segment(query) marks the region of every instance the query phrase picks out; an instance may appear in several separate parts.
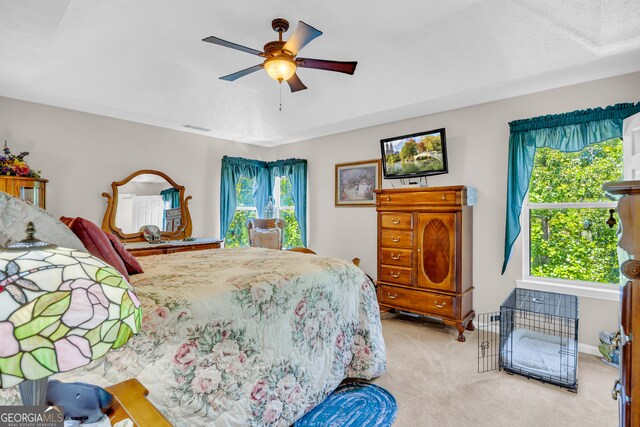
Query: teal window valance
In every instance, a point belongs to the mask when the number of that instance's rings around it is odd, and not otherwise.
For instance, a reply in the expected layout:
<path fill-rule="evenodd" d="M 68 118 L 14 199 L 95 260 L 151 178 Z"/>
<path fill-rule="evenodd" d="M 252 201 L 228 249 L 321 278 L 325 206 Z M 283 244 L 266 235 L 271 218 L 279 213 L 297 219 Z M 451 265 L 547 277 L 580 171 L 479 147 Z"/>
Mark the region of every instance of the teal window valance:
<path fill-rule="evenodd" d="M 291 183 L 293 200 L 295 204 L 294 213 L 300 228 L 302 242 L 306 247 L 307 241 L 306 225 L 307 185 L 307 161 L 303 159 L 288 159 L 269 162 L 236 157 L 224 156 L 222 160 L 221 176 L 220 233 L 224 239 L 234 216 L 237 206 L 236 187 L 239 177 L 254 179 L 253 198 L 258 214 L 262 212 L 271 194 L 276 176 L 287 176 Z"/>
<path fill-rule="evenodd" d="M 513 245 L 521 230 L 520 215 L 531 177 L 536 149 L 546 147 L 565 152 L 580 151 L 589 145 L 599 143 L 614 138 L 622 138 L 623 119 L 640 112 L 640 103 L 624 103 L 602 108 L 582 110 L 562 114 L 541 116 L 534 118 L 509 122 L 510 130 L 507 186 L 507 197 L 504 258 L 501 274 L 504 274 L 512 253 Z"/>

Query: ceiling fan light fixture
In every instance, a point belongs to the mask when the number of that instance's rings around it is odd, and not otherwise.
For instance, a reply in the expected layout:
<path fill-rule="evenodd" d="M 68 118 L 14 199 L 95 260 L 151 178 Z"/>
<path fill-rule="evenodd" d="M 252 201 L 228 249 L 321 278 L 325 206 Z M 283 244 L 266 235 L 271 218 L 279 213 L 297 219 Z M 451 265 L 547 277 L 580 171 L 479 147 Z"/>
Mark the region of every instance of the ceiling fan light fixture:
<path fill-rule="evenodd" d="M 264 62 L 264 67 L 268 75 L 275 80 L 279 82 L 290 79 L 295 73 L 297 67 L 295 61 L 288 57 L 284 56 L 275 57 L 269 58 Z"/>

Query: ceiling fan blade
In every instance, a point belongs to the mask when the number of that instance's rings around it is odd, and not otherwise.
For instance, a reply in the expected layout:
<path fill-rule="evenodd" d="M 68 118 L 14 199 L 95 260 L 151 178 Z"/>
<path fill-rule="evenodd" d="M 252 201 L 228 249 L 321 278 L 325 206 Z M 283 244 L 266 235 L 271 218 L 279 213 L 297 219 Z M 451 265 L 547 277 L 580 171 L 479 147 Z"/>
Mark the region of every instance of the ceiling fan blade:
<path fill-rule="evenodd" d="M 263 68 L 263 64 L 260 64 L 253 66 L 234 73 L 221 77 L 220 76 L 220 80 L 233 81 L 239 78 L 259 70 Z"/>
<path fill-rule="evenodd" d="M 202 39 L 202 41 L 238 50 L 255 55 L 260 56 L 262 52 L 251 48 L 234 43 L 212 36 Z"/>
<path fill-rule="evenodd" d="M 338 61 L 322 60 L 306 58 L 296 58 L 297 67 L 318 69 L 331 71 L 344 73 L 352 75 L 354 74 L 357 65 L 357 61 L 352 61 L 346 62 Z"/>
<path fill-rule="evenodd" d="M 294 32 L 288 40 L 283 47 L 283 49 L 290 51 L 294 56 L 305 46 L 311 41 L 317 37 L 323 34 L 323 32 L 318 30 L 311 26 L 301 21 L 299 21 L 296 28 Z"/>
<path fill-rule="evenodd" d="M 307 87 L 301 81 L 296 73 L 294 73 L 292 77 L 287 80 L 287 82 L 290 88 L 292 93 L 298 91 L 307 89 Z"/>

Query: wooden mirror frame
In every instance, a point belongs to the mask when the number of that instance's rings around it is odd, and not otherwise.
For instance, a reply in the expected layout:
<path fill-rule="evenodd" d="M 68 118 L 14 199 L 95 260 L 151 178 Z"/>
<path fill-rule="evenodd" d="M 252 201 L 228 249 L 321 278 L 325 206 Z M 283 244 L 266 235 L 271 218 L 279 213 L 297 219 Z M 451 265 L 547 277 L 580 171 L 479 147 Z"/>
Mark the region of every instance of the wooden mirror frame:
<path fill-rule="evenodd" d="M 178 185 L 168 176 L 162 172 L 154 170 L 145 169 L 134 172 L 122 181 L 116 181 L 111 183 L 112 191 L 112 196 L 104 191 L 101 195 L 107 199 L 107 207 L 103 218 L 102 229 L 115 235 L 123 242 L 130 242 L 145 241 L 142 232 L 132 233 L 124 233 L 115 223 L 116 213 L 118 201 L 118 187 L 122 186 L 128 183 L 138 176 L 145 174 L 151 174 L 159 176 L 163 178 L 172 186 L 179 191 L 181 215 L 181 224 L 177 231 L 169 232 L 161 231 L 161 236 L 162 240 L 176 240 L 191 237 L 192 229 L 191 219 L 188 207 L 188 202 L 192 198 L 190 195 L 185 198 L 185 190 L 184 186 Z"/>

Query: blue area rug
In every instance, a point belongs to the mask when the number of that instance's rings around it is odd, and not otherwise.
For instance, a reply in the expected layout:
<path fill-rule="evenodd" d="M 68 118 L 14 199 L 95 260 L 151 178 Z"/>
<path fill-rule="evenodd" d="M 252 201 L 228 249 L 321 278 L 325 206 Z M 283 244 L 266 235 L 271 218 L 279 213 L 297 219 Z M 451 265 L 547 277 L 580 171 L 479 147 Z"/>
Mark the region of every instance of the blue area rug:
<path fill-rule="evenodd" d="M 341 385 L 318 406 L 295 423 L 294 427 L 374 427 L 387 427 L 392 425 L 397 415 L 397 405 L 395 399 L 389 392 L 382 388 L 372 384 L 354 382 Z"/>

